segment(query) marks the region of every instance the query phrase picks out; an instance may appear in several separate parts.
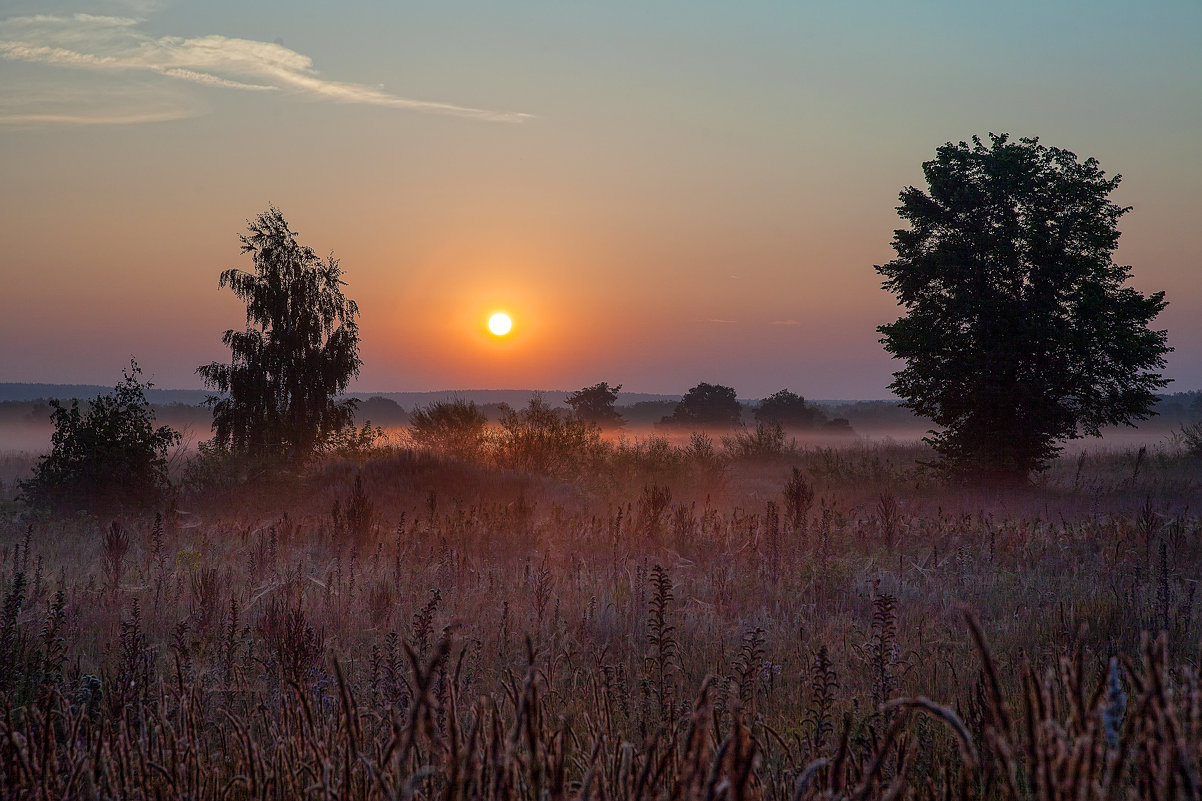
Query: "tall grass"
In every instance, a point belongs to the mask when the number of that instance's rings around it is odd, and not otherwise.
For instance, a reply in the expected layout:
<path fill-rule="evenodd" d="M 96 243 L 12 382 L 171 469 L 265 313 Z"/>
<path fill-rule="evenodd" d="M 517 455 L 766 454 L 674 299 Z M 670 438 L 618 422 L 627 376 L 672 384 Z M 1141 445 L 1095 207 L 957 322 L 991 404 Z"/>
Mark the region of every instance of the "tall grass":
<path fill-rule="evenodd" d="M 0 522 L 0 797 L 243 798 L 1037 798 L 1196 797 L 1202 750 L 1202 696 L 1195 673 L 1200 632 L 1193 591 L 1202 571 L 1197 473 L 1187 460 L 1158 453 L 1101 453 L 1055 467 L 1040 485 L 1018 494 L 937 484 L 920 470 L 916 446 L 791 447 L 768 455 L 722 452 L 696 438 L 686 444 L 635 439 L 590 446 L 587 460 L 538 461 L 519 471 L 479 452 L 466 460 L 397 448 L 315 465 L 306 474 L 264 483 L 207 484 L 156 515 L 108 521 L 84 517 Z"/>

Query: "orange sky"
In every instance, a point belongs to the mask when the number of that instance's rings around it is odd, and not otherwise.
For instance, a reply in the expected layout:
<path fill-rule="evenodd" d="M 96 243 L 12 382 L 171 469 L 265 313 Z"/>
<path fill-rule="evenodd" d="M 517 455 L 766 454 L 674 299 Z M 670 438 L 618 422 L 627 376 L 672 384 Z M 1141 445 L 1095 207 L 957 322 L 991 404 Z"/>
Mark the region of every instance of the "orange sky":
<path fill-rule="evenodd" d="M 1158 322 L 1170 331 L 1172 390 L 1202 389 L 1202 280 L 1202 167 L 1195 150 L 1202 139 L 1202 11 L 1187 2 L 1129 10 L 1121 4 L 1019 3 L 1009 9 L 796 7 L 783 4 L 737 10 L 722 3 L 663 9 L 530 3 L 465 16 L 432 4 L 361 14 L 315 7 L 307 14 L 281 15 L 219 3 L 204 9 L 167 4 L 140 11 L 112 2 L 92 6 L 20 3 L 0 21 L 0 272 L 0 380 L 112 384 L 132 354 L 161 387 L 198 387 L 194 366 L 226 356 L 219 334 L 243 323 L 240 304 L 216 286 L 220 269 L 242 265 L 236 234 L 271 202 L 279 206 L 304 243 L 342 258 L 350 295 L 362 308 L 362 391 L 532 387 L 571 389 L 605 380 L 633 391 L 681 393 L 700 380 L 728 384 L 750 399 L 787 387 L 813 398 L 885 397 L 892 369 L 874 329 L 898 313 L 871 266 L 890 258 L 898 190 L 921 181 L 920 165 L 944 141 L 1004 130 L 1097 157 L 1105 169 L 1126 176 L 1115 200 L 1136 207 L 1124 220 L 1120 261 L 1134 265 L 1137 289 L 1167 291 L 1170 305 Z M 45 52 L 68 47 L 109 60 L 104 71 L 51 62 Z M 502 342 L 485 334 L 486 316 L 498 308 L 514 315 L 515 333 Z M 118 24 L 71 16 L 80 9 L 128 21 Z M 409 97 L 456 107 L 412 107 Z"/>

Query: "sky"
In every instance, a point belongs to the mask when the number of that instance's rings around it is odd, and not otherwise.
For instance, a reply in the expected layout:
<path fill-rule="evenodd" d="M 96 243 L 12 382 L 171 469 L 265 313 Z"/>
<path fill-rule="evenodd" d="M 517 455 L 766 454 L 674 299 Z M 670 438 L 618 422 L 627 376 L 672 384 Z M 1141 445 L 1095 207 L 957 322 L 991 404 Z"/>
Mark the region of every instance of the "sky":
<path fill-rule="evenodd" d="M 872 267 L 891 259 L 899 190 L 922 183 L 921 165 L 942 143 L 1004 131 L 1092 157 L 1124 179 L 1112 199 L 1130 207 L 1116 260 L 1133 267 L 1133 287 L 1165 293 L 1170 304 L 1156 322 L 1169 331 L 1169 391 L 1202 390 L 1202 2 L 926 2 L 562 2 L 203 2 L 3 0 L 0 20 L 0 381 L 114 384 L 132 356 L 159 388 L 199 388 L 196 365 L 229 358 L 220 334 L 244 326 L 244 308 L 217 280 L 225 267 L 251 268 L 236 238 L 271 203 L 280 209 L 303 243 L 342 260 L 347 294 L 360 305 L 363 367 L 355 391 L 515 388 L 572 389 L 606 381 L 631 391 L 679 394 L 701 381 L 734 386 L 743 399 L 787 388 L 811 398 L 885 398 L 894 369 L 875 328 L 901 313 Z M 503 341 L 487 334 L 486 320 L 497 309 L 511 313 L 515 329 Z"/>

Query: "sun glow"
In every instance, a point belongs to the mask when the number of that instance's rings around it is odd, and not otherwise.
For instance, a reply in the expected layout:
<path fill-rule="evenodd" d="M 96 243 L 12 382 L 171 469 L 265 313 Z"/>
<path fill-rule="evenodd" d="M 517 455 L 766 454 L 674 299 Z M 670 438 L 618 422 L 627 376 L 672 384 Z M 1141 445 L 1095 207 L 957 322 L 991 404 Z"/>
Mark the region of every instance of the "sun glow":
<path fill-rule="evenodd" d="M 488 322 L 488 327 L 492 334 L 499 336 L 504 336 L 508 334 L 512 327 L 512 320 L 507 314 L 499 312 L 492 315 Z"/>

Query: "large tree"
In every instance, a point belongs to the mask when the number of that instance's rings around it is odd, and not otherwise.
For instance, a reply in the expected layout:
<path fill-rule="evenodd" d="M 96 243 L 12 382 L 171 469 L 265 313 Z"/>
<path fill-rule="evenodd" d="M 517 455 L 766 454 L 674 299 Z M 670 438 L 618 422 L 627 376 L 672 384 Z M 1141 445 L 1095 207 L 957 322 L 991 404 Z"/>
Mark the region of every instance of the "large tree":
<path fill-rule="evenodd" d="M 1166 304 L 1163 291 L 1146 296 L 1125 285 L 1131 270 L 1112 261 L 1119 237 L 1118 220 L 1130 210 L 1109 200 L 1121 176 L 1108 177 L 1094 158 L 1081 161 L 1070 151 L 1040 145 L 1037 139 L 990 135 L 990 142 L 947 143 L 923 166 L 928 192 L 910 186 L 901 192 L 898 213 L 911 227 L 894 232 L 895 259 L 875 268 L 906 312 L 898 321 L 879 327 L 886 351 L 907 363 L 890 386 L 908 407 L 943 427 L 928 438 L 947 467 L 961 473 L 1024 480 L 1058 454 L 1061 440 L 1099 434 L 1102 428 L 1148 417 L 1156 390 L 1167 384 L 1158 371 L 1164 364 L 1166 333 L 1148 327 Z"/>
<path fill-rule="evenodd" d="M 225 331 L 223 342 L 232 350 L 230 363 L 215 362 L 197 368 L 207 387 L 224 394 L 209 399 L 213 412 L 214 443 L 220 447 L 260 455 L 303 459 L 322 445 L 330 436 L 353 421 L 355 400 L 337 400 L 360 369 L 357 304 L 343 295 L 342 270 L 333 255 L 323 260 L 310 248 L 300 244 L 279 210 L 272 206 L 248 223 L 248 233 L 240 236 L 242 253 L 251 254 L 253 272 L 232 268 L 221 272 L 219 288 L 229 287 L 246 305 L 246 329 Z"/>

